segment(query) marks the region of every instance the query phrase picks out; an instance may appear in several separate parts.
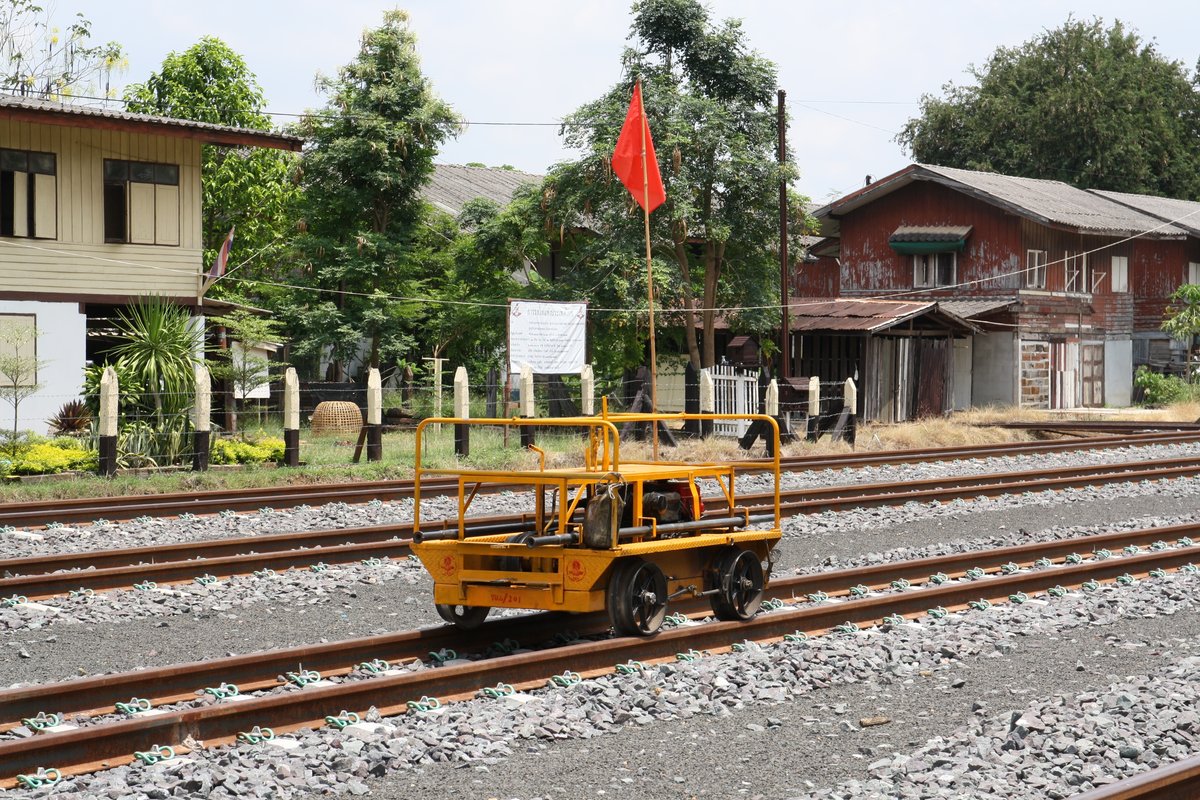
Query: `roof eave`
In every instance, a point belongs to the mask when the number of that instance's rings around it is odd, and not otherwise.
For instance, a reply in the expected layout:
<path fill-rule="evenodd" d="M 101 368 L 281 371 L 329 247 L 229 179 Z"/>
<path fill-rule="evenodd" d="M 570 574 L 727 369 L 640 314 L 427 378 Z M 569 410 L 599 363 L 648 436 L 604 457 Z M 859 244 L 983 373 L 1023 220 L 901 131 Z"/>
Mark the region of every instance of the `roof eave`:
<path fill-rule="evenodd" d="M 0 117 L 17 121 L 68 127 L 151 134 L 193 140 L 215 145 L 260 147 L 298 152 L 302 149 L 303 139 L 289 135 L 263 131 L 214 130 L 189 126 L 185 121 L 175 124 L 168 120 L 158 121 L 116 118 L 47 109 L 38 109 L 15 107 L 0 107 Z"/>

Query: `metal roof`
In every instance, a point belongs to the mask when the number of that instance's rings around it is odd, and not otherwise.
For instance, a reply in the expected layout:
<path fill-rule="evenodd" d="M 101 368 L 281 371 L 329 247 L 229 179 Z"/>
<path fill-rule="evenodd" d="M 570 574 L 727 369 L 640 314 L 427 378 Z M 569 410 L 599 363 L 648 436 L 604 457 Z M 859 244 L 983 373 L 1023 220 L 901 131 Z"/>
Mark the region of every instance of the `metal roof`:
<path fill-rule="evenodd" d="M 970 234 L 973 226 L 910 226 L 904 225 L 897 228 L 889 237 L 889 242 L 952 242 L 964 239 Z"/>
<path fill-rule="evenodd" d="M 960 300 L 938 300 L 938 306 L 942 309 L 964 319 L 973 319 L 1000 310 L 1006 309 L 1018 302 L 1014 296 L 1007 298 L 982 299 Z"/>
<path fill-rule="evenodd" d="M 827 331 L 872 332 L 882 331 L 924 315 L 929 315 L 949 328 L 962 331 L 977 332 L 978 328 L 955 314 L 939 308 L 939 303 L 931 301 L 898 301 L 838 298 L 791 298 L 789 302 L 789 318 L 791 331 Z"/>
<path fill-rule="evenodd" d="M 242 146 L 254 146 L 299 151 L 303 143 L 302 138 L 282 133 L 243 128 L 73 104 L 33 98 L 0 94 L 0 118 L 52 125 L 123 130 L 194 139 L 211 144 Z"/>
<path fill-rule="evenodd" d="M 818 218 L 833 219 L 919 180 L 938 183 L 1015 214 L 1050 225 L 1089 234 L 1123 236 L 1148 233 L 1153 238 L 1179 238 L 1188 234 L 1182 228 L 1162 224 L 1161 220 L 1100 195 L 1056 181 L 1011 176 L 924 164 L 914 164 L 858 190 L 818 210 Z"/>
<path fill-rule="evenodd" d="M 1102 190 L 1088 190 L 1093 193 L 1112 200 L 1185 230 L 1193 235 L 1200 236 L 1200 202 L 1169 198 L 1149 195 L 1133 194 Z"/>
<path fill-rule="evenodd" d="M 468 201 L 478 198 L 486 198 L 502 206 L 510 202 L 516 190 L 523 185 L 538 183 L 542 180 L 542 176 L 509 169 L 437 164 L 429 182 L 422 190 L 422 196 L 425 200 L 446 213 L 457 216 Z"/>

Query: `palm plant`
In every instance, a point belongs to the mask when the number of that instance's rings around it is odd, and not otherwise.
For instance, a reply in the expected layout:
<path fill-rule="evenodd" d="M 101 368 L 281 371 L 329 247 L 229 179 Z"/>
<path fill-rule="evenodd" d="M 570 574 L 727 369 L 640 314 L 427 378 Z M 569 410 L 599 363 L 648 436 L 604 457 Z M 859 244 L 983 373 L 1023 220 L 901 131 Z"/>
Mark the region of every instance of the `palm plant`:
<path fill-rule="evenodd" d="M 194 365 L 199 363 L 203 345 L 202 331 L 194 326 L 187 311 L 159 296 L 146 296 L 125 310 L 119 310 L 117 325 L 124 342 L 113 349 L 113 355 L 136 377 L 152 400 L 157 426 L 162 428 L 166 417 L 180 414 L 191 406 L 195 386 Z"/>

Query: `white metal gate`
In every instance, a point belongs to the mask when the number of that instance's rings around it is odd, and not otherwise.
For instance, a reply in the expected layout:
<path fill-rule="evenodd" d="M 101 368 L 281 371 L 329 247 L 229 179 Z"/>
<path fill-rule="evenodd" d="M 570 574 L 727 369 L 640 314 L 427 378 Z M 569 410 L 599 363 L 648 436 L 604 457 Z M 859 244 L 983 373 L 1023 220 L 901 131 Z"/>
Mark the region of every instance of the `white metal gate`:
<path fill-rule="evenodd" d="M 737 369 L 731 366 L 718 365 L 711 368 L 711 374 L 714 385 L 714 410 L 716 414 L 752 414 L 758 412 L 758 378 L 756 373 Z M 718 435 L 738 437 L 743 436 L 750 423 L 746 420 L 716 420 L 714 424 L 714 433 Z"/>

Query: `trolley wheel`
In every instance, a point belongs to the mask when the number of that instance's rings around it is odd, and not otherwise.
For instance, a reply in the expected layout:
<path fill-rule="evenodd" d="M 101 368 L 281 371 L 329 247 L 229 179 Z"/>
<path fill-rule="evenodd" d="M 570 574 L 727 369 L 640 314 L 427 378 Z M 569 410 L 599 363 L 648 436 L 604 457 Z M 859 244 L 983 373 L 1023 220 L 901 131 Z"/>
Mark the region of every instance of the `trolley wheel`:
<path fill-rule="evenodd" d="M 497 569 L 504 571 L 517 572 L 527 570 L 530 559 L 524 559 L 518 556 L 503 556 L 498 559 L 497 565 Z M 514 534 L 505 538 L 506 543 L 524 543 L 535 537 L 535 532 L 531 531 L 527 531 Z"/>
<path fill-rule="evenodd" d="M 731 548 L 719 554 L 714 565 L 712 579 L 716 593 L 710 596 L 711 606 L 716 617 L 721 620 L 748 620 L 756 614 L 764 597 L 764 571 L 761 563 L 755 552 Z"/>
<path fill-rule="evenodd" d="M 638 558 L 623 558 L 618 561 L 608 584 L 606 594 L 607 611 L 614 628 L 619 635 L 649 636 L 657 632 L 665 618 L 667 606 L 667 582 L 662 570 L 656 565 Z"/>
<path fill-rule="evenodd" d="M 490 607 L 482 606 L 469 606 L 445 604 L 436 604 L 436 610 L 443 620 L 463 630 L 471 630 L 477 628 L 484 620 L 490 611 Z"/>

